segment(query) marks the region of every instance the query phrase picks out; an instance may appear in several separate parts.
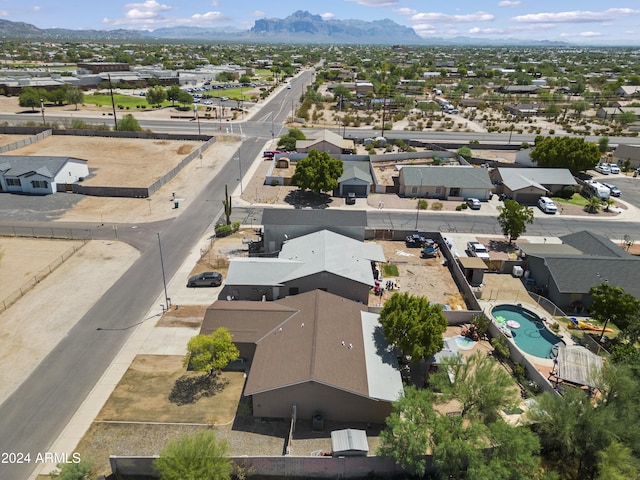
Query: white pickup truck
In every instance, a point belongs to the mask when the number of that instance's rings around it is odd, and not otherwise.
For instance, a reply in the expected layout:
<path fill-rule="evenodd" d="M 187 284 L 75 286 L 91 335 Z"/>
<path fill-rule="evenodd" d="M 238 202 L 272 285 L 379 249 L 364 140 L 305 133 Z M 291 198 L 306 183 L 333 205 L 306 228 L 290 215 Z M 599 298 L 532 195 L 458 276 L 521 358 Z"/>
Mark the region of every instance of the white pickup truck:
<path fill-rule="evenodd" d="M 470 256 L 474 256 L 480 258 L 484 260 L 489 260 L 490 258 L 488 251 L 484 245 L 478 242 L 471 241 L 467 243 L 467 250 Z"/>

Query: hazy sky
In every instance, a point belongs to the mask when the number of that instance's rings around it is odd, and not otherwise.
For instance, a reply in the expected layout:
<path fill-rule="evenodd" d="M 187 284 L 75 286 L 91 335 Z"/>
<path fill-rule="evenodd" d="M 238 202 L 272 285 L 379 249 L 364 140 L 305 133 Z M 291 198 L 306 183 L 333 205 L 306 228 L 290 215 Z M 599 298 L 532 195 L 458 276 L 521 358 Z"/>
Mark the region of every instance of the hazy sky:
<path fill-rule="evenodd" d="M 615 0 L 611 2 L 598 0 L 471 0 L 434 1 L 430 0 L 324 0 L 320 1 L 262 0 L 149 0 L 137 3 L 114 0 L 81 1 L 75 0 L 0 0 L 0 18 L 30 23 L 40 28 L 61 27 L 75 29 L 150 29 L 186 25 L 207 27 L 232 26 L 248 30 L 258 18 L 283 18 L 297 10 L 306 10 L 325 18 L 375 20 L 388 18 L 402 25 L 412 27 L 422 37 L 448 37 L 457 35 L 484 38 L 513 38 L 547 40 L 562 40 L 575 43 L 598 44 L 620 43 L 640 46 L 640 0 Z"/>

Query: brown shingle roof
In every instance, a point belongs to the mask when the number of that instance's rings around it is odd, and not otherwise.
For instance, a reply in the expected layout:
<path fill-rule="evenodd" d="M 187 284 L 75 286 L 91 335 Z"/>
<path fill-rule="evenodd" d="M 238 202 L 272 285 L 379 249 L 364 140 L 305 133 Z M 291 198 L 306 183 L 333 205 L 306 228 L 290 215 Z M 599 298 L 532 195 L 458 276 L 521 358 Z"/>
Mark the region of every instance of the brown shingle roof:
<path fill-rule="evenodd" d="M 366 311 L 366 306 L 320 290 L 316 290 L 274 302 L 297 311 L 258 342 L 249 377 L 245 389 L 245 396 L 309 381 L 313 381 L 364 396 L 368 396 L 368 388 L 361 315 L 361 311 Z"/>

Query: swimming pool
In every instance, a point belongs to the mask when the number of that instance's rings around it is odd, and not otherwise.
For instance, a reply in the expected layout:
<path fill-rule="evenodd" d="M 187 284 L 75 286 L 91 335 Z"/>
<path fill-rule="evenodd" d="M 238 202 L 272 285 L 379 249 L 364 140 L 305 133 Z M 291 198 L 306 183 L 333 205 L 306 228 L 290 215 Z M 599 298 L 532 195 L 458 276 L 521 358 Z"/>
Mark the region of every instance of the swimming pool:
<path fill-rule="evenodd" d="M 461 336 L 455 336 L 454 340 L 457 346 L 460 350 L 472 350 L 475 345 L 476 343 L 477 342 L 467 337 Z"/>
<path fill-rule="evenodd" d="M 493 317 L 500 323 L 505 323 L 510 320 L 517 322 L 521 326 L 518 328 L 510 328 L 511 335 L 518 347 L 526 353 L 541 358 L 551 358 L 552 346 L 563 341 L 547 329 L 540 318 L 534 313 L 520 306 L 505 304 L 496 306 L 491 311 Z"/>

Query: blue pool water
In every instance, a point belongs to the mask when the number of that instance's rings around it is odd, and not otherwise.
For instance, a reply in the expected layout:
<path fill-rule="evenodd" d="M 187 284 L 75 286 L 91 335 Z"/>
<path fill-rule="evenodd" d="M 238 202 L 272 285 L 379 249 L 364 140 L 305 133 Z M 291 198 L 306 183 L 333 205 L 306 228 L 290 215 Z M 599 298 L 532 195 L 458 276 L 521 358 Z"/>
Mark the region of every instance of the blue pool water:
<path fill-rule="evenodd" d="M 464 350 L 470 350 L 475 346 L 476 342 L 470 338 L 461 336 L 456 336 L 458 337 L 454 337 L 455 342 L 459 349 Z"/>
<path fill-rule="evenodd" d="M 551 358 L 551 352 L 553 345 L 563 341 L 545 327 L 540 318 L 532 312 L 522 307 L 505 304 L 494 307 L 491 313 L 494 318 L 503 317 L 504 321 L 513 320 L 520 324 L 520 328 L 516 329 L 510 329 L 514 340 L 517 346 L 526 353 L 541 358 Z"/>

